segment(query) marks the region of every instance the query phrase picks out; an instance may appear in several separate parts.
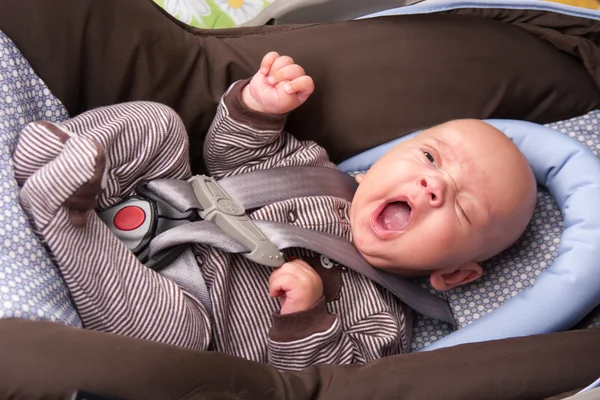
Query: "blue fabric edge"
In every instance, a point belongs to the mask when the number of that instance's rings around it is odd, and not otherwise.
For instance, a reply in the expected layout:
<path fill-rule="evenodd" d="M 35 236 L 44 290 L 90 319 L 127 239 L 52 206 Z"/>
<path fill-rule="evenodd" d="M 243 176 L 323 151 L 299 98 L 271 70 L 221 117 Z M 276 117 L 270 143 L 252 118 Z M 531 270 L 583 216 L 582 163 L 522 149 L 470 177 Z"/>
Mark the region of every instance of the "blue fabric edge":
<path fill-rule="evenodd" d="M 468 1 L 456 0 L 441 0 L 439 1 L 419 3 L 412 5 L 394 8 L 366 15 L 359 18 L 360 19 L 383 16 L 417 14 L 442 12 L 461 8 L 481 8 L 479 9 L 491 8 L 527 10 L 535 10 L 553 12 L 579 17 L 595 19 L 600 21 L 600 10 L 594 10 L 571 6 L 558 3 L 546 2 L 538 0 L 505 0 L 501 1 L 493 0 Z"/>

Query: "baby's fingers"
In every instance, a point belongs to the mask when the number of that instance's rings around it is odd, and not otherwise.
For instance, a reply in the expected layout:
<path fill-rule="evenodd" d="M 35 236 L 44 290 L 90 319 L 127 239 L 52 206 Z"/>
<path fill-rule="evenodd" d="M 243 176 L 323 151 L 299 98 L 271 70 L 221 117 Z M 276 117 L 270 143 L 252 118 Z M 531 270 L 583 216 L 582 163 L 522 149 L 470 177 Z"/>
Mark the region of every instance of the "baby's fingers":
<path fill-rule="evenodd" d="M 268 77 L 268 83 L 275 86 L 278 82 L 291 81 L 301 76 L 305 75 L 304 69 L 299 65 L 295 64 L 291 64 L 284 67 L 277 71 L 271 73 Z"/>
<path fill-rule="evenodd" d="M 289 65 L 293 65 L 294 61 L 291 57 L 287 56 L 278 56 L 273 62 L 270 69 L 269 74 L 272 75 L 276 73 L 276 72 Z"/>
<path fill-rule="evenodd" d="M 305 100 L 311 95 L 314 90 L 314 83 L 311 77 L 306 75 L 303 75 L 289 82 L 285 83 L 284 88 L 285 93 L 290 94 L 296 93 L 301 101 Z"/>
<path fill-rule="evenodd" d="M 272 297 L 278 297 L 284 294 L 288 291 L 293 289 L 295 285 L 296 279 L 294 276 L 287 274 L 280 274 L 274 276 L 272 275 L 269 281 L 269 295 Z"/>
<path fill-rule="evenodd" d="M 280 57 L 278 53 L 274 51 L 271 51 L 264 56 L 262 61 L 261 63 L 260 72 L 265 75 L 268 75 L 275 60 L 279 58 Z"/>

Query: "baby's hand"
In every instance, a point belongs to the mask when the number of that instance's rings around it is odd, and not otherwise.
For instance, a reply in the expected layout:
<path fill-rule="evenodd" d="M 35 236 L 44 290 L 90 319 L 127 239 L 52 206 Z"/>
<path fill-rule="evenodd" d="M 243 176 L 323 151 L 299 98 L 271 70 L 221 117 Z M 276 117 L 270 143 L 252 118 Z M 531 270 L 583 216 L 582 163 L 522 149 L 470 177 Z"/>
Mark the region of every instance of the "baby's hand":
<path fill-rule="evenodd" d="M 314 84 L 312 78 L 306 75 L 302 67 L 294 63 L 293 59 L 287 56 L 281 56 L 275 52 L 269 52 L 262 60 L 260 69 L 254 76 L 248 85 L 242 89 L 242 99 L 246 106 L 253 110 L 271 114 L 284 114 L 293 110 L 305 102 L 314 90 Z"/>
<path fill-rule="evenodd" d="M 269 293 L 271 297 L 278 297 L 280 302 L 281 307 L 280 314 L 283 315 L 306 310 L 314 306 L 323 295 L 323 284 L 321 279 L 315 270 L 302 260 L 295 260 L 284 264 L 272 273 L 269 280 Z"/>

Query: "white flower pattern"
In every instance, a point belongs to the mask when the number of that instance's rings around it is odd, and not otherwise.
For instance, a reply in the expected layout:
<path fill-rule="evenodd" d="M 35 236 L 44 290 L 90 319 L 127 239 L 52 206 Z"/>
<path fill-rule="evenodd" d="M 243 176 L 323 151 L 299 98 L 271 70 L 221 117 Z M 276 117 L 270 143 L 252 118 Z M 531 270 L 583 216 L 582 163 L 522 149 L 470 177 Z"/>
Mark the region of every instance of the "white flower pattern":
<path fill-rule="evenodd" d="M 186 24 L 190 24 L 193 18 L 198 21 L 202 21 L 202 17 L 210 16 L 211 9 L 205 0 L 165 0 L 164 7 L 167 12 Z"/>
<path fill-rule="evenodd" d="M 215 0 L 215 3 L 226 13 L 232 18 L 237 25 L 239 25 L 249 20 L 258 14 L 263 7 L 263 0 Z"/>

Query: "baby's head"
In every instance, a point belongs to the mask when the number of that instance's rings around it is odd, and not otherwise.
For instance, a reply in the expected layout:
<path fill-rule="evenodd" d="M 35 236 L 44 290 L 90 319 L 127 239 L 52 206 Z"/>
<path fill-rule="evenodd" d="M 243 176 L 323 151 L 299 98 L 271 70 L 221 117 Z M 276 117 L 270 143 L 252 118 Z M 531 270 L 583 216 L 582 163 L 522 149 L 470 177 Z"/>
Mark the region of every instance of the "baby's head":
<path fill-rule="evenodd" d="M 487 123 L 477 120 L 456 120 L 428 129 L 394 147 L 371 167 L 365 175 L 357 179 L 360 183 L 352 203 L 350 214 L 354 243 L 361 254 L 375 267 L 408 277 L 429 275 L 432 286 L 438 290 L 447 290 L 479 278 L 482 273 L 479 263 L 497 254 L 511 245 L 521 236 L 532 216 L 536 200 L 536 181 L 526 159 L 514 144 L 501 132 Z"/>

